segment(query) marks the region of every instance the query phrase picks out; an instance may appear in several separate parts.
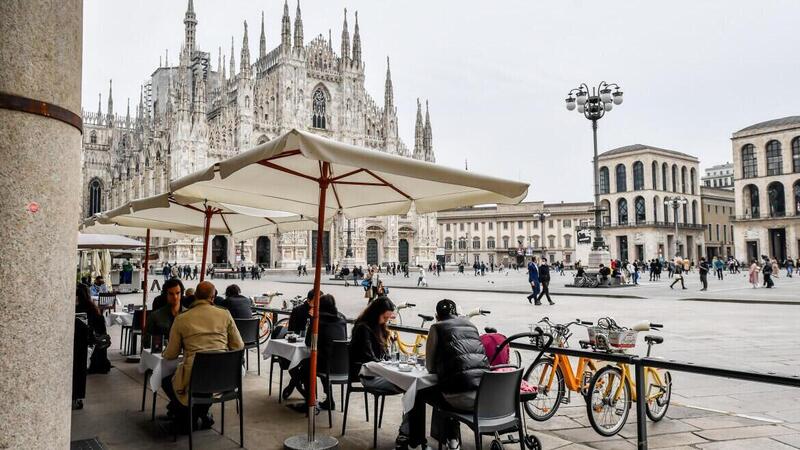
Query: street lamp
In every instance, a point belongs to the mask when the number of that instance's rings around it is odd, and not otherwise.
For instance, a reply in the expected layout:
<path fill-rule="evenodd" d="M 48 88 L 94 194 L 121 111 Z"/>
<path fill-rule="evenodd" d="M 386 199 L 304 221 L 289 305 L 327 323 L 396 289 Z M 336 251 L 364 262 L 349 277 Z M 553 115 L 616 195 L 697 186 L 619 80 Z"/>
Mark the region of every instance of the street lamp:
<path fill-rule="evenodd" d="M 551 216 L 551 213 L 547 210 L 543 210 L 534 214 L 534 218 L 535 217 L 540 221 L 541 225 L 541 256 L 544 257 L 546 249 L 545 242 L 545 219 Z"/>
<path fill-rule="evenodd" d="M 686 205 L 688 201 L 683 197 L 675 196 L 673 197 L 665 197 L 664 204 L 672 207 L 673 211 L 675 232 L 673 249 L 674 247 L 673 257 L 678 255 L 678 210 L 682 205 Z"/>
<path fill-rule="evenodd" d="M 566 101 L 566 108 L 570 111 L 576 110 L 592 123 L 594 150 L 593 168 L 594 174 L 594 212 L 595 216 L 594 237 L 592 248 L 592 252 L 605 252 L 606 247 L 601 232 L 602 226 L 601 219 L 599 173 L 597 139 L 597 121 L 603 117 L 605 113 L 612 110 L 614 106 L 622 104 L 623 100 L 623 94 L 619 85 L 603 81 L 596 87 L 590 88 L 584 83 L 569 92 Z M 598 263 L 605 258 L 597 256 L 594 263 Z"/>

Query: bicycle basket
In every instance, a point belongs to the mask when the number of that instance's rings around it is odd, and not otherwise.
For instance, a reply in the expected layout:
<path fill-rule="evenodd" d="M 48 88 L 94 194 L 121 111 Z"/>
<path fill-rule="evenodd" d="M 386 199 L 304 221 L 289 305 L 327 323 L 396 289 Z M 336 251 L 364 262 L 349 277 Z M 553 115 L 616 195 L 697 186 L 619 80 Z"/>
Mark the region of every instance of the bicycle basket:
<path fill-rule="evenodd" d="M 608 341 L 610 346 L 619 349 L 625 349 L 634 348 L 636 344 L 638 333 L 637 331 L 628 329 L 623 329 L 619 330 L 609 330 L 608 335 Z"/>
<path fill-rule="evenodd" d="M 267 296 L 254 296 L 253 299 L 254 304 L 258 306 L 269 306 L 271 302 L 271 297 Z"/>
<path fill-rule="evenodd" d="M 549 335 L 553 337 L 553 341 L 551 345 L 557 347 L 561 347 L 563 348 L 567 346 L 567 337 L 564 330 L 556 326 L 553 326 L 545 322 L 540 322 L 530 327 L 533 334 L 535 326 L 541 329 L 544 335 Z M 540 337 L 531 339 L 535 339 L 534 344 L 542 348 L 546 339 L 541 337 Z"/>

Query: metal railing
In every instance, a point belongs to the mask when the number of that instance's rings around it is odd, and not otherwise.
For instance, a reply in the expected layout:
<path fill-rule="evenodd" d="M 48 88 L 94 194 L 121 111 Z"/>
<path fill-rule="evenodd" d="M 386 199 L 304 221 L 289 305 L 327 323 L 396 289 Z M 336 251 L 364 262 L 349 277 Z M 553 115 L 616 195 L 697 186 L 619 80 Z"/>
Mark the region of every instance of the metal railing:
<path fill-rule="evenodd" d="M 678 372 L 690 373 L 707 376 L 740 380 L 767 384 L 800 388 L 800 375 L 780 375 L 773 372 L 763 373 L 696 364 L 691 362 L 684 362 L 620 353 L 611 353 L 596 351 L 556 347 L 549 347 L 545 353 L 559 354 L 578 358 L 582 357 L 607 362 L 628 364 L 634 366 L 634 378 L 636 394 L 637 432 L 637 450 L 648 450 L 645 381 L 645 368 L 663 369 Z M 402 332 L 427 335 L 429 330 L 423 328 L 401 325 L 390 324 L 390 329 Z M 539 346 L 530 343 L 512 342 L 509 347 L 520 350 L 538 352 L 542 351 Z M 273 308 L 258 307 L 257 309 L 274 314 L 288 314 L 292 311 Z M 353 323 L 353 320 L 348 318 L 347 323 Z"/>
<path fill-rule="evenodd" d="M 606 221 L 602 224 L 604 228 L 617 228 L 640 227 L 646 226 L 660 228 L 665 228 L 674 229 L 674 222 L 654 221 L 640 221 L 630 220 L 626 222 L 610 222 Z M 684 229 L 694 229 L 699 230 L 705 228 L 705 225 L 696 223 L 685 223 L 679 222 L 677 227 Z"/>

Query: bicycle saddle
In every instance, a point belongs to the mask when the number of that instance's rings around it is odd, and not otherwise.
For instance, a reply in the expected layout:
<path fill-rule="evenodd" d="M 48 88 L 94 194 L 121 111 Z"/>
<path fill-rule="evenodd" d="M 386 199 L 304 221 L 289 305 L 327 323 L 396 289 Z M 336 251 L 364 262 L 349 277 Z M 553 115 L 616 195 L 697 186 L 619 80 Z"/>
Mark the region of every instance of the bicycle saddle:
<path fill-rule="evenodd" d="M 665 340 L 660 336 L 648 335 L 644 338 L 647 343 L 657 344 L 661 344 Z"/>
<path fill-rule="evenodd" d="M 417 316 L 426 321 L 433 321 L 434 319 L 434 317 L 429 315 L 421 314 L 417 314 L 419 315 Z"/>

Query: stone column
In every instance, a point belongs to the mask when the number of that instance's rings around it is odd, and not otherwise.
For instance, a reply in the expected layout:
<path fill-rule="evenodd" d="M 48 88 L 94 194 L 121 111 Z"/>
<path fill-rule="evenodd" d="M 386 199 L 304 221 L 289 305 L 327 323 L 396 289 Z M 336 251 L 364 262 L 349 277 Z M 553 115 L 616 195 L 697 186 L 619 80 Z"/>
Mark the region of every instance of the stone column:
<path fill-rule="evenodd" d="M 77 251 L 76 244 L 80 204 L 80 162 L 81 132 L 68 121 L 80 127 L 82 48 L 82 0 L 2 0 L 0 4 L 0 164 L 0 211 L 2 215 L 0 242 L 0 393 L 5 405 L 0 410 L 0 448 L 68 448 L 70 439 L 72 362 Z"/>

